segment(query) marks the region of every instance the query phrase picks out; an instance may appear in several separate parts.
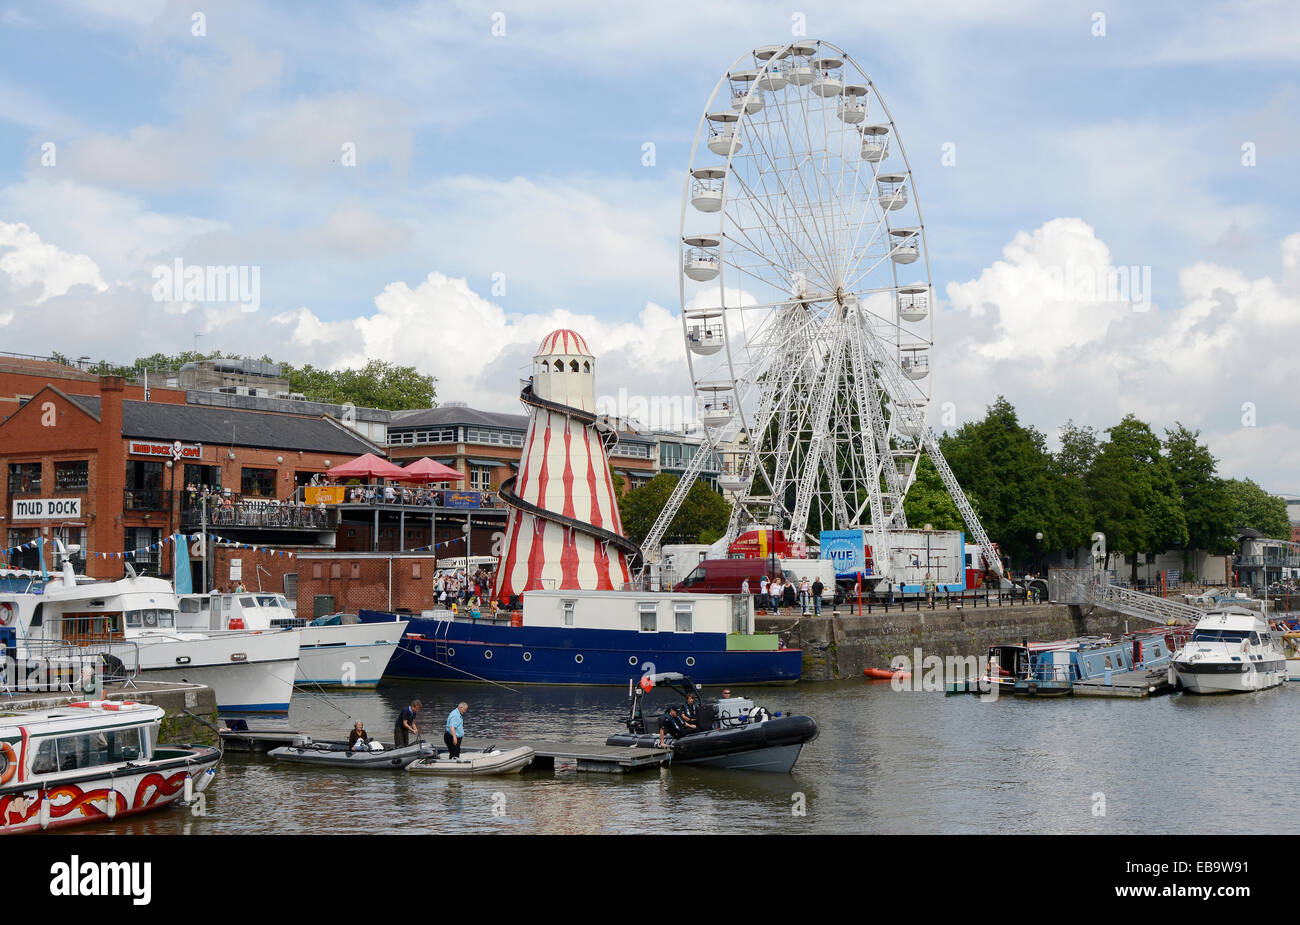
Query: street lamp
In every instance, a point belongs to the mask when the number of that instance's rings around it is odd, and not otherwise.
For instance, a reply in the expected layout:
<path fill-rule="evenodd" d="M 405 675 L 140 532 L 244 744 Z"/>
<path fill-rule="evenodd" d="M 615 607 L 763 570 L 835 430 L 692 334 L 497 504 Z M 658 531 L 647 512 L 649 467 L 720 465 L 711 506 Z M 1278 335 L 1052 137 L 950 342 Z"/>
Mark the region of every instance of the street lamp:
<path fill-rule="evenodd" d="M 934 528 L 931 523 L 926 523 L 923 527 L 923 532 L 925 533 L 927 546 L 926 567 L 925 580 L 923 586 L 923 592 L 929 600 L 932 572 L 931 537 Z"/>
<path fill-rule="evenodd" d="M 466 521 L 462 528 L 462 532 L 465 536 L 466 540 L 465 551 L 465 564 L 466 570 L 468 573 L 469 565 L 470 551 L 472 536 L 471 518 L 467 515 Z"/>

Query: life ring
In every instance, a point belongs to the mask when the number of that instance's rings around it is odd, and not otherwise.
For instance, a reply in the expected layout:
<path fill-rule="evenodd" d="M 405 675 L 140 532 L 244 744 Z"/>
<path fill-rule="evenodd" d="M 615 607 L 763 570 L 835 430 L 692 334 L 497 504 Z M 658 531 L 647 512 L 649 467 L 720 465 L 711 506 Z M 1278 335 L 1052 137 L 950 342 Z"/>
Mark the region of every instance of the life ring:
<path fill-rule="evenodd" d="M 0 742 L 0 753 L 3 757 L 4 763 L 4 767 L 3 772 L 0 772 L 0 785 L 6 784 L 13 779 L 18 767 L 18 763 L 16 754 L 11 744 L 7 742 Z"/>
<path fill-rule="evenodd" d="M 17 613 L 17 609 L 15 604 L 11 602 L 0 602 L 0 625 L 10 626 Z"/>

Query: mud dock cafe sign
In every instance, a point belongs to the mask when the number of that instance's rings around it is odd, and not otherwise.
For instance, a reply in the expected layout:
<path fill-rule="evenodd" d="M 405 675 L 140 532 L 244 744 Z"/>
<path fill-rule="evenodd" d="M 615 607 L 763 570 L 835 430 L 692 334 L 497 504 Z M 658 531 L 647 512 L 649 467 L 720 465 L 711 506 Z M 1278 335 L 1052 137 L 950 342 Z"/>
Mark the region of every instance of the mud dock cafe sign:
<path fill-rule="evenodd" d="M 82 498 L 51 498 L 49 499 L 22 499 L 13 501 L 12 519 L 16 521 L 23 520 L 31 520 L 81 518 L 82 514 Z"/>

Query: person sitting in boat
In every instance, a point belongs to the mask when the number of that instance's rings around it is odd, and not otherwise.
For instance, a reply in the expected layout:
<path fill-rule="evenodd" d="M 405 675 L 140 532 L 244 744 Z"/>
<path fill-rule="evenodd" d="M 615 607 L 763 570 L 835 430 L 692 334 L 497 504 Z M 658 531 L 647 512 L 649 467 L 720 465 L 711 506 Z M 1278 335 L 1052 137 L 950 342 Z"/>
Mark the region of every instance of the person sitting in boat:
<path fill-rule="evenodd" d="M 667 737 L 674 739 L 680 738 L 684 733 L 684 728 L 680 719 L 678 707 L 674 705 L 669 708 L 668 713 L 661 718 L 659 726 L 659 747 L 665 747 Z"/>
<path fill-rule="evenodd" d="M 682 727 L 681 735 L 688 735 L 698 731 L 696 695 L 692 692 L 687 695 L 686 701 L 679 714 L 679 721 Z"/>
<path fill-rule="evenodd" d="M 368 749 L 372 738 L 365 732 L 363 722 L 357 721 L 349 735 L 348 743 L 350 751 L 364 751 Z"/>

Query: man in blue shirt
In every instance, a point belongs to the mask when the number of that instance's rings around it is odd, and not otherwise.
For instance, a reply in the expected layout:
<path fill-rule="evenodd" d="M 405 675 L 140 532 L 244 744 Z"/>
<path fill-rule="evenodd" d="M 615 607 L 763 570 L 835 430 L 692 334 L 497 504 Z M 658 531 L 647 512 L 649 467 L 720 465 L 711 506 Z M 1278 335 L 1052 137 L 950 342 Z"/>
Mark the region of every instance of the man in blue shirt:
<path fill-rule="evenodd" d="M 421 706 L 421 701 L 417 699 L 400 712 L 394 727 L 394 745 L 398 748 L 408 745 L 410 735 L 419 736 L 419 731 L 415 721 Z"/>
<path fill-rule="evenodd" d="M 463 721 L 463 716 L 468 710 L 468 704 L 462 701 L 448 716 L 444 738 L 451 759 L 459 759 L 461 743 L 465 735 Z"/>

